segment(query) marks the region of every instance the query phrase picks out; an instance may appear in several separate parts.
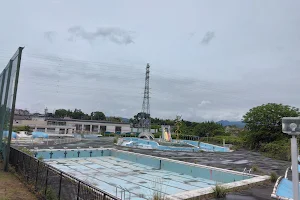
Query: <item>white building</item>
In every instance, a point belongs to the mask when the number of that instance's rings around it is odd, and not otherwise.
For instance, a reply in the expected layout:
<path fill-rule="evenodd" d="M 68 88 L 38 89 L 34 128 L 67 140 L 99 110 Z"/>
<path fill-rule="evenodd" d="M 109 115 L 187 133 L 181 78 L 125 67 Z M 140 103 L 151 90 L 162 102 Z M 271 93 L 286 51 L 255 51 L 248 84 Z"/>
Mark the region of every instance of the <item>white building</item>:
<path fill-rule="evenodd" d="M 34 118 L 34 117 L 30 120 L 17 120 L 19 119 L 14 120 L 13 126 L 28 126 L 35 131 L 39 131 L 49 133 L 61 134 L 84 133 L 102 133 L 106 132 L 119 133 L 124 133 L 131 132 L 130 124 L 121 122 L 113 122 L 94 120 L 90 120 L 68 119 L 52 119 L 38 118 L 40 117 Z"/>

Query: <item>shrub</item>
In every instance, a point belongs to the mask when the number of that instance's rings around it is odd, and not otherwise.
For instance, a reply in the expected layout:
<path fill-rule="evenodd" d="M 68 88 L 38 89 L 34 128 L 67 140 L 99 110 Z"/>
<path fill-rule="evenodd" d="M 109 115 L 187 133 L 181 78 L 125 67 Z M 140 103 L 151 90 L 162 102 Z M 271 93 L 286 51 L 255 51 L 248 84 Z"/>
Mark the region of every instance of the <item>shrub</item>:
<path fill-rule="evenodd" d="M 225 129 L 217 129 L 213 131 L 212 134 L 214 136 L 230 136 L 230 133 L 227 133 L 223 130 Z"/>
<path fill-rule="evenodd" d="M 218 185 L 216 185 L 214 189 L 213 187 L 213 194 L 215 198 L 222 198 L 226 197 L 226 193 L 227 191 L 225 187 Z"/>
<path fill-rule="evenodd" d="M 277 172 L 271 172 L 270 175 L 270 179 L 272 183 L 273 181 L 273 183 L 277 181 L 278 177 L 279 176 L 275 173 Z"/>
<path fill-rule="evenodd" d="M 164 195 L 160 192 L 155 192 L 153 195 L 152 199 L 155 200 L 165 200 L 166 199 Z"/>
<path fill-rule="evenodd" d="M 260 151 L 264 153 L 268 156 L 273 158 L 283 160 L 287 160 L 287 161 L 291 160 L 290 145 L 291 144 L 287 141 L 289 140 L 278 140 L 280 141 L 276 141 L 269 143 L 265 144 L 261 144 Z"/>
<path fill-rule="evenodd" d="M 58 199 L 55 193 L 52 189 L 51 187 L 47 189 L 46 192 L 46 199 L 49 200 L 57 200 Z"/>
<path fill-rule="evenodd" d="M 260 171 L 258 167 L 255 165 L 253 166 L 251 167 L 253 168 L 251 168 L 253 172 L 259 172 Z"/>
<path fill-rule="evenodd" d="M 119 137 L 114 137 L 113 142 L 115 145 L 118 141 Z"/>
<path fill-rule="evenodd" d="M 23 131 L 30 131 L 30 127 L 28 126 L 13 126 L 13 130 L 14 132 Z"/>
<path fill-rule="evenodd" d="M 43 161 L 44 160 L 43 156 L 39 156 L 38 159 L 39 161 Z"/>
<path fill-rule="evenodd" d="M 209 137 L 209 142 L 213 143 L 218 144 L 218 145 L 223 144 L 223 139 L 225 139 L 226 144 L 240 145 L 241 147 L 243 144 L 243 139 L 241 137 L 231 136 L 217 136 L 213 137 Z M 201 138 L 201 141 L 206 142 L 207 142 L 207 138 Z"/>
<path fill-rule="evenodd" d="M 20 150 L 20 151 L 25 153 L 31 156 L 35 155 L 34 154 L 34 153 L 25 147 L 22 147 L 18 149 Z"/>

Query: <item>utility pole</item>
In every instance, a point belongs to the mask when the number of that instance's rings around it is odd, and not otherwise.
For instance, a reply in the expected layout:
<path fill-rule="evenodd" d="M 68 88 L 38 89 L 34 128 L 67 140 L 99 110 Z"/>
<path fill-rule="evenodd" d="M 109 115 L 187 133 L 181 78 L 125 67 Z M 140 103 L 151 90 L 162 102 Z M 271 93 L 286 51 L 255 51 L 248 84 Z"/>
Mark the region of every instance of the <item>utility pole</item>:
<path fill-rule="evenodd" d="M 144 92 L 143 102 L 142 106 L 142 110 L 141 115 L 142 113 L 141 119 L 139 125 L 142 129 L 142 132 L 150 132 L 151 130 L 151 126 L 150 109 L 150 104 L 149 99 L 150 97 L 149 92 L 149 88 L 150 70 L 150 66 L 151 65 L 147 64 L 146 69 L 145 83 Z"/>

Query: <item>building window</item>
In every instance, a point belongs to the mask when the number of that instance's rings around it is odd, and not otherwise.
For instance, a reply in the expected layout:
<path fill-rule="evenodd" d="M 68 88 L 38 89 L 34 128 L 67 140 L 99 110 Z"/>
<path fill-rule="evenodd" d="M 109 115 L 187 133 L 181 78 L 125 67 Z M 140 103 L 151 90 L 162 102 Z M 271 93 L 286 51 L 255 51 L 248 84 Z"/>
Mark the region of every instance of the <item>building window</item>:
<path fill-rule="evenodd" d="M 50 133 L 55 133 L 55 128 L 47 128 L 47 132 Z"/>
<path fill-rule="evenodd" d="M 66 124 L 66 122 L 62 122 L 52 121 L 47 121 L 47 125 L 51 125 L 60 126 L 65 126 Z"/>
<path fill-rule="evenodd" d="M 81 131 L 82 129 L 82 124 L 75 124 L 76 130 L 77 130 Z"/>
<path fill-rule="evenodd" d="M 115 129 L 115 133 L 119 133 L 120 135 L 121 131 L 121 126 L 116 126 Z"/>
<path fill-rule="evenodd" d="M 90 130 L 90 126 L 92 125 L 84 125 L 84 130 L 89 132 Z"/>
<path fill-rule="evenodd" d="M 100 131 L 101 133 L 105 133 L 106 131 L 106 126 L 100 126 Z"/>

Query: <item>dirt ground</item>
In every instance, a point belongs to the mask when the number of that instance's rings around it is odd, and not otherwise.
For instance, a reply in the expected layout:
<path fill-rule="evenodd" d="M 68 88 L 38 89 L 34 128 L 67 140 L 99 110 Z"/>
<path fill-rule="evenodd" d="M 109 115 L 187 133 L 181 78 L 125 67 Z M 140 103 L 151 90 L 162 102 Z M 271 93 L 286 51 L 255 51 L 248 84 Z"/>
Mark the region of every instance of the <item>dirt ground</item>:
<path fill-rule="evenodd" d="M 30 192 L 26 186 L 13 174 L 10 172 L 4 172 L 3 169 L 3 164 L 1 160 L 0 163 L 0 200 L 37 200 L 37 198 L 34 194 Z"/>

